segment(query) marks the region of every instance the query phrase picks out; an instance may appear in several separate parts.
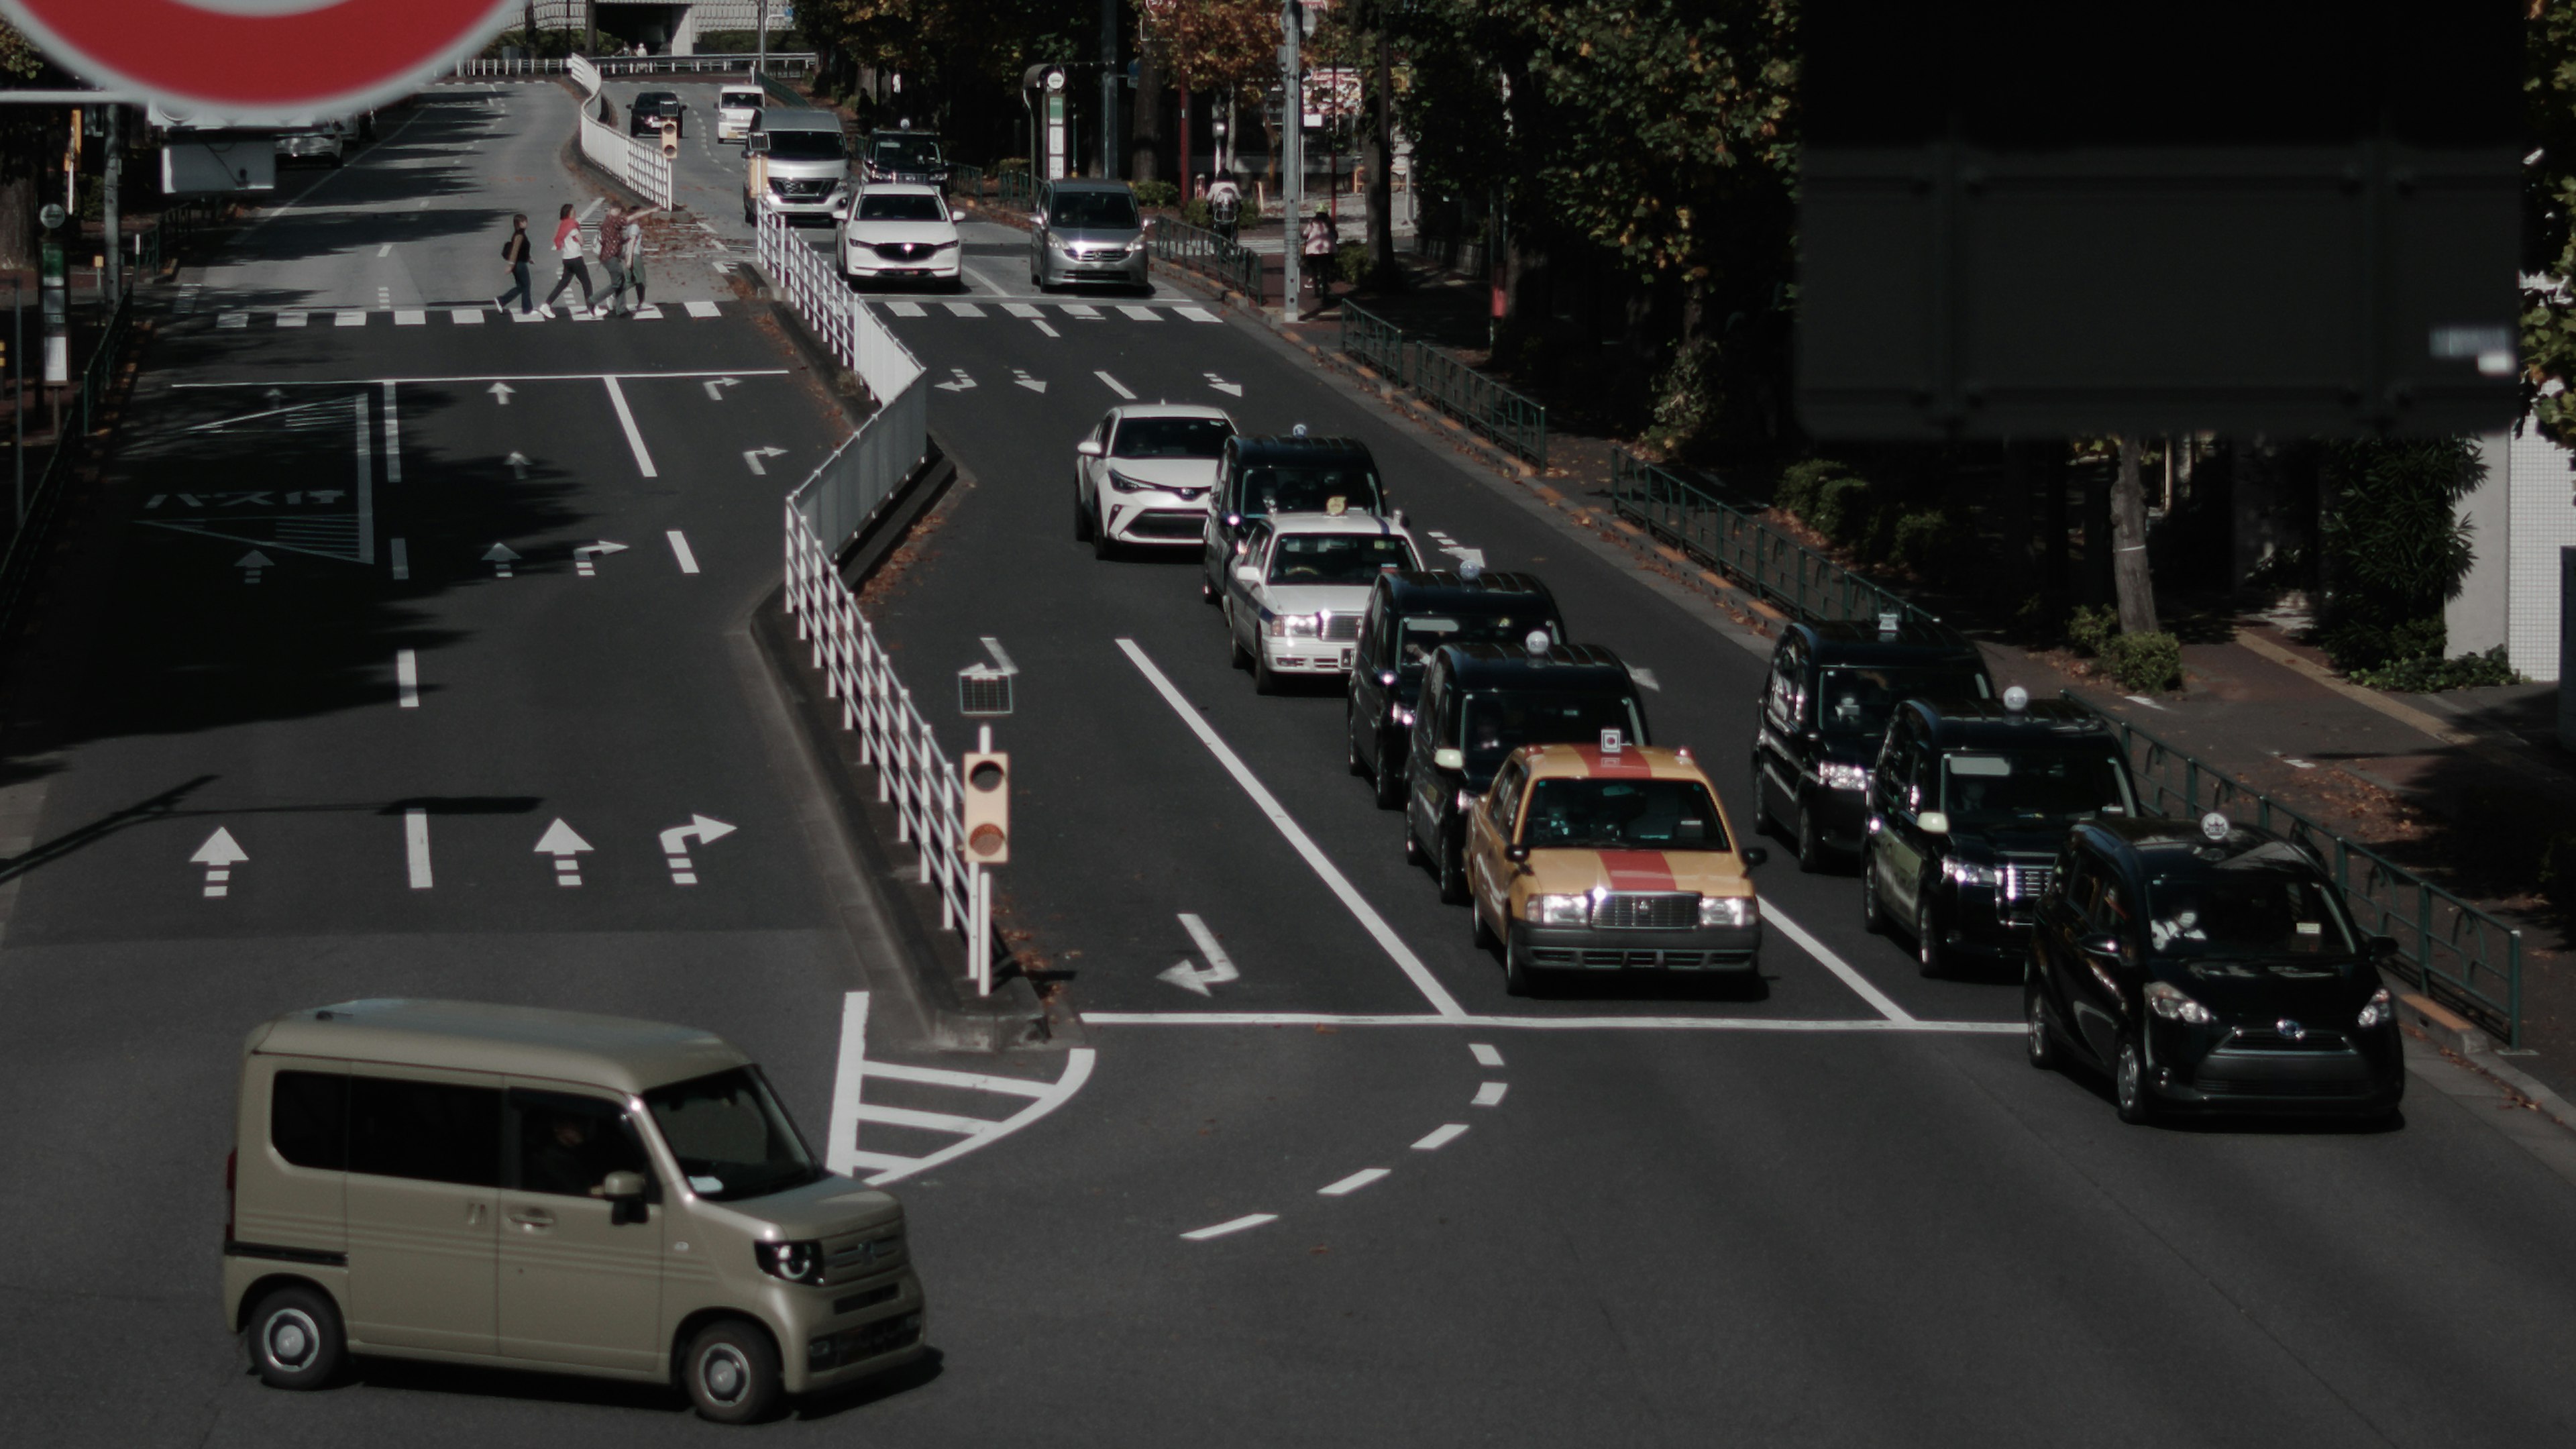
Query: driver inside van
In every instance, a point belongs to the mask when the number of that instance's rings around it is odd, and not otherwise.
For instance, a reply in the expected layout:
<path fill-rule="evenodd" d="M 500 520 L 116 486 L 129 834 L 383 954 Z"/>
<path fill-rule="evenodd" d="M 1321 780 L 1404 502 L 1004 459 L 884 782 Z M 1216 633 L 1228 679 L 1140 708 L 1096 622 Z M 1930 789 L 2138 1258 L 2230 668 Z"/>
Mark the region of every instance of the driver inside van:
<path fill-rule="evenodd" d="M 608 1173 L 628 1165 L 615 1142 L 603 1141 L 596 1120 L 575 1113 L 557 1112 L 528 1122 L 522 1130 L 535 1129 L 523 1147 L 521 1180 L 525 1190 L 573 1196 L 604 1196 L 602 1185 Z"/>

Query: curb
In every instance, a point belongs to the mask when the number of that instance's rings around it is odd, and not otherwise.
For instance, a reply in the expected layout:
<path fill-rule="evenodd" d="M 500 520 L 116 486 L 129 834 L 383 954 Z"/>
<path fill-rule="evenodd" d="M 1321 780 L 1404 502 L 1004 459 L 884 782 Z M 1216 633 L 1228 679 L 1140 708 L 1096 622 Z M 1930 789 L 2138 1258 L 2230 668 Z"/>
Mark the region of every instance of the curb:
<path fill-rule="evenodd" d="M 2426 713 L 2387 697 L 2382 693 L 2350 682 L 2305 658 L 2240 628 L 2233 633 L 2233 641 L 2260 657 L 2287 668 L 2333 692 L 2447 744 L 2466 745 L 2477 743 L 2477 737 L 2453 728 Z"/>
<path fill-rule="evenodd" d="M 2467 1067 L 2497 1080 L 2532 1108 L 2567 1130 L 2576 1131 L 2576 1108 L 2549 1087 L 2502 1060 L 2487 1033 L 2421 994 L 2405 993 L 2399 996 L 2404 1022 L 2410 1031 L 2436 1046 L 2463 1059 Z"/>

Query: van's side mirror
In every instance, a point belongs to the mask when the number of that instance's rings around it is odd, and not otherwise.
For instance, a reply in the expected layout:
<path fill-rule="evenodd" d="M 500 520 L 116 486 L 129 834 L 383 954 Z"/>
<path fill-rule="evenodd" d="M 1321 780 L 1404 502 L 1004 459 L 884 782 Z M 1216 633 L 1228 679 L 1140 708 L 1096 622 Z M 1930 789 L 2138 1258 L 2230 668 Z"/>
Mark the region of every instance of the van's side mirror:
<path fill-rule="evenodd" d="M 1530 858 L 1531 848 L 1528 844 L 1516 842 L 1506 847 L 1505 853 L 1508 859 L 1516 863 L 1524 863 Z"/>
<path fill-rule="evenodd" d="M 1077 444 L 1077 454 L 1090 458 L 1097 458 L 1105 456 L 1105 449 L 1101 443 L 1095 439 L 1085 438 Z"/>
<path fill-rule="evenodd" d="M 1769 852 L 1765 846 L 1746 846 L 1739 852 L 1743 865 L 1748 869 L 1761 866 L 1767 862 Z"/>
<path fill-rule="evenodd" d="M 1917 818 L 1917 825 L 1924 833 L 1939 835 L 1948 833 L 1950 827 L 1945 813 L 1937 810 L 1921 812 Z"/>
<path fill-rule="evenodd" d="M 1441 748 L 1434 751 L 1433 762 L 1436 768 L 1455 771 L 1463 770 L 1465 761 L 1463 751 L 1457 748 Z"/>
<path fill-rule="evenodd" d="M 2121 953 L 2121 944 L 2117 936 L 2110 933 L 2094 933 L 2083 937 L 2079 943 L 2079 949 L 2087 956 L 2099 959 L 2117 959 Z"/>

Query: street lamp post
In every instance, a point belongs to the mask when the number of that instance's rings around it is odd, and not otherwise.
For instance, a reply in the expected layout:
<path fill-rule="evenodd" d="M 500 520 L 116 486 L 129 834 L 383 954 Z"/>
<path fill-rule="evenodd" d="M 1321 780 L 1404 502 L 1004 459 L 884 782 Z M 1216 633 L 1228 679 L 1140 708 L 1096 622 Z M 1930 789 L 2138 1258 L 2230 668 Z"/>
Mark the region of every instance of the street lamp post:
<path fill-rule="evenodd" d="M 1284 268 L 1283 317 L 1291 322 L 1296 318 L 1302 284 L 1298 229 L 1302 198 L 1302 138 L 1303 104 L 1299 49 L 1304 19 L 1301 0 L 1283 0 L 1280 60 L 1283 84 L 1282 192 L 1286 213 L 1283 235 Z"/>

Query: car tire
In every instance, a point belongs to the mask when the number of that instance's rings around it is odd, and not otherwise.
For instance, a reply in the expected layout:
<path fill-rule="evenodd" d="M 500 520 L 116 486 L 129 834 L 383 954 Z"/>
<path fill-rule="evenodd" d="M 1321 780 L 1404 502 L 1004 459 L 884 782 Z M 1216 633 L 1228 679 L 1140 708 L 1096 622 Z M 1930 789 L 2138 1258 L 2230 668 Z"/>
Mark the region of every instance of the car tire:
<path fill-rule="evenodd" d="M 302 1391 L 324 1387 L 339 1375 L 347 1360 L 345 1333 L 336 1305 L 327 1293 L 305 1284 L 277 1288 L 261 1298 L 249 1319 L 245 1337 L 253 1367 L 264 1383 L 273 1388 Z"/>
<path fill-rule="evenodd" d="M 1346 700 L 1345 738 L 1346 744 L 1346 767 L 1351 775 L 1362 778 L 1372 778 L 1372 772 L 1362 760 L 1357 750 L 1358 730 L 1356 714 Z"/>
<path fill-rule="evenodd" d="M 2052 1071 L 2060 1066 L 2061 1054 L 2052 1029 L 2047 1020 L 2044 996 L 2035 979 L 2025 981 L 2023 991 L 2024 1031 L 2026 1058 L 2030 1066 L 2040 1071 Z"/>
<path fill-rule="evenodd" d="M 1859 862 L 1862 928 L 1867 934 L 1880 935 L 1886 932 L 1888 921 L 1879 891 L 1873 850 L 1864 845 Z"/>
<path fill-rule="evenodd" d="M 708 1325 L 692 1339 L 682 1358 L 682 1379 L 699 1416 L 716 1423 L 747 1424 L 765 1417 L 779 1400 L 782 1386 L 778 1354 L 767 1333 L 745 1320 L 730 1318 Z"/>
<path fill-rule="evenodd" d="M 1516 939 L 1506 940 L 1504 951 L 1504 983 L 1507 996 L 1525 998 L 1539 994 L 1538 970 L 1529 962 L 1527 945 Z"/>
<path fill-rule="evenodd" d="M 1279 691 L 1281 681 L 1269 664 L 1265 653 L 1255 651 L 1252 656 L 1251 664 L 1256 694 L 1264 696 L 1276 695 Z"/>
<path fill-rule="evenodd" d="M 2115 1047 L 2112 1074 L 2115 1106 L 2121 1121 L 2131 1125 L 2147 1125 L 2156 1118 L 2156 1102 L 2146 1082 L 2143 1049 L 2135 1032 L 2122 1032 Z"/>
<path fill-rule="evenodd" d="M 1117 555 L 1118 546 L 1104 521 L 1095 515 L 1090 520 L 1086 532 L 1092 544 L 1095 559 L 1103 561 L 1113 560 Z"/>
<path fill-rule="evenodd" d="M 1095 516 L 1090 508 L 1084 503 L 1077 486 L 1074 508 L 1074 537 L 1077 542 L 1092 542 L 1095 536 Z"/>
<path fill-rule="evenodd" d="M 1401 761 L 1395 758 L 1394 752 L 1382 739 L 1380 746 L 1378 763 L 1373 779 L 1377 808 L 1389 810 L 1399 808 L 1403 802 L 1404 780 Z"/>
<path fill-rule="evenodd" d="M 1427 865 L 1428 857 L 1417 837 L 1412 830 L 1408 819 L 1403 838 L 1404 859 L 1407 866 L 1420 867 Z"/>
<path fill-rule="evenodd" d="M 1439 899 L 1445 904 L 1461 904 L 1469 900 L 1466 870 L 1463 858 L 1463 843 L 1455 840 L 1456 832 L 1444 830 L 1438 858 Z"/>
<path fill-rule="evenodd" d="M 1219 594 L 1213 582 L 1203 573 L 1200 587 L 1201 593 L 1201 601 L 1210 606 L 1216 606 L 1219 602 Z"/>
<path fill-rule="evenodd" d="M 1766 772 L 1757 758 L 1751 772 L 1751 789 L 1753 805 L 1753 829 L 1756 836 L 1774 833 L 1777 828 L 1771 802 L 1771 795 Z"/>
<path fill-rule="evenodd" d="M 1914 924 L 1914 931 L 1919 974 L 1928 979 L 1936 979 L 1945 975 L 1948 968 L 1948 955 L 1942 941 L 1942 927 L 1931 885 L 1927 882 L 1918 888 L 1918 901 Z"/>
<path fill-rule="evenodd" d="M 1821 873 L 1826 867 L 1826 852 L 1819 833 L 1814 827 L 1811 810 L 1803 800 L 1799 807 L 1794 836 L 1797 861 L 1801 873 Z"/>
<path fill-rule="evenodd" d="M 1469 903 L 1471 924 L 1471 944 L 1474 950 L 1480 953 L 1490 952 L 1497 943 L 1497 938 L 1487 925 L 1481 904 L 1471 899 Z"/>

